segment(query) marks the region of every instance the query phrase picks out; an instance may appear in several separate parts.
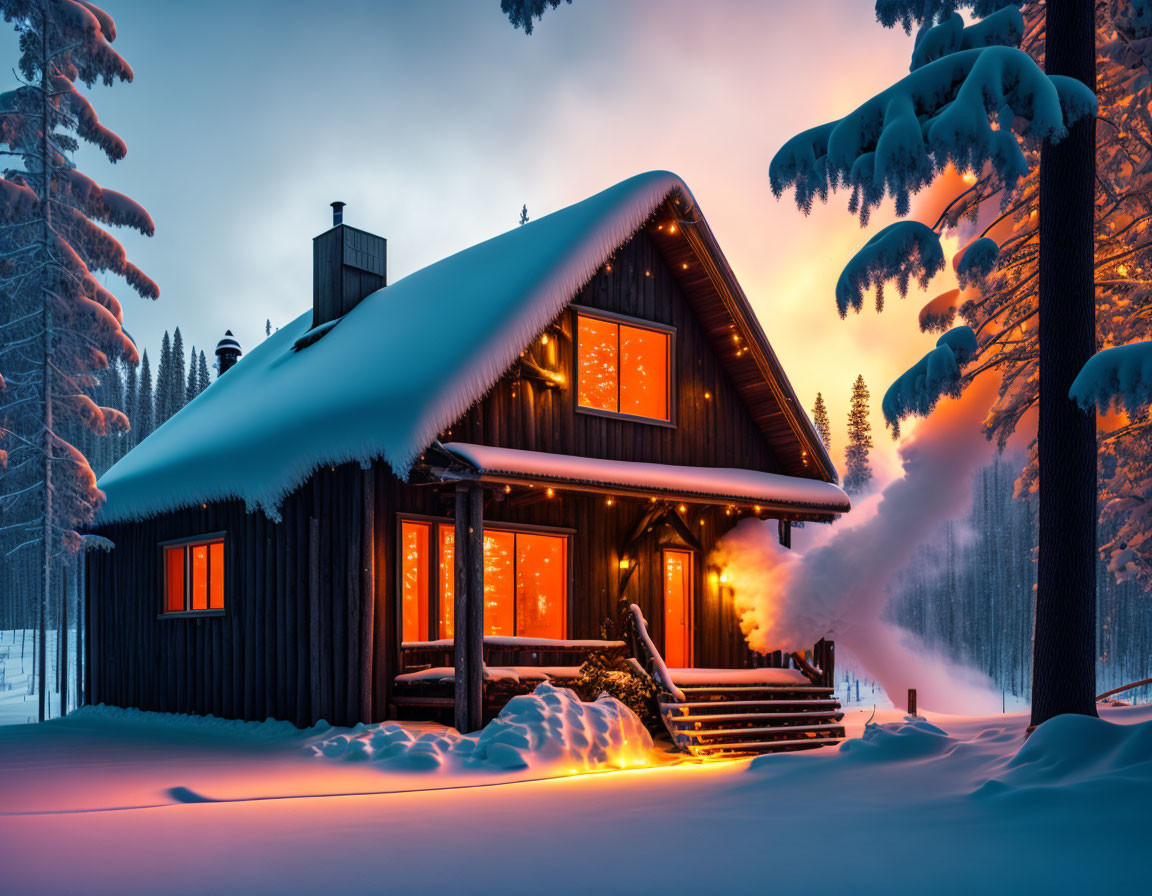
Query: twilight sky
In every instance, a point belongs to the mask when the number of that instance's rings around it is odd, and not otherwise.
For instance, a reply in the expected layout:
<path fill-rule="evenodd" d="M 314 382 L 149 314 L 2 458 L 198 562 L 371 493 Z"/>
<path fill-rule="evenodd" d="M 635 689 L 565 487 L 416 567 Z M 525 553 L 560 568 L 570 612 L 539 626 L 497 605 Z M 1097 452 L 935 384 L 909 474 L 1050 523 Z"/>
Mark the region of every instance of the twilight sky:
<path fill-rule="evenodd" d="M 118 233 L 134 261 L 160 284 L 161 298 L 152 306 L 110 278 L 124 305 L 127 330 L 154 356 L 163 330 L 180 325 L 187 343 L 210 349 L 229 327 L 247 349 L 262 339 L 265 318 L 280 326 L 310 307 L 312 238 L 330 225 L 330 200 L 347 201 L 346 222 L 389 238 L 390 281 L 515 225 L 523 202 L 536 218 L 646 169 L 670 168 L 690 185 L 807 408 L 822 390 L 833 418 L 834 458 L 841 460 L 850 383 L 862 372 L 872 390 L 878 468 L 888 469 L 894 457 L 878 408 L 887 384 L 934 344 L 915 327 L 916 312 L 938 289 L 839 321 L 832 291 L 843 262 L 888 218 L 879 214 L 865 234 L 847 212 L 845 195 L 805 219 L 788 199 L 774 200 L 766 176 L 771 155 L 795 132 L 841 115 L 906 72 L 911 39 L 875 24 L 872 0 L 810 0 L 804 3 L 739 0 L 578 0 L 548 13 L 530 38 L 510 27 L 495 0 L 326 0 L 199 0 L 195 2 L 104 0 L 120 31 L 115 45 L 135 69 L 135 83 L 89 91 L 101 120 L 126 138 L 129 156 L 115 167 L 90 150 L 77 157 L 84 173 L 141 201 L 157 222 L 153 240 Z M 15 38 L 9 31 L 0 46 L 15 61 Z"/>

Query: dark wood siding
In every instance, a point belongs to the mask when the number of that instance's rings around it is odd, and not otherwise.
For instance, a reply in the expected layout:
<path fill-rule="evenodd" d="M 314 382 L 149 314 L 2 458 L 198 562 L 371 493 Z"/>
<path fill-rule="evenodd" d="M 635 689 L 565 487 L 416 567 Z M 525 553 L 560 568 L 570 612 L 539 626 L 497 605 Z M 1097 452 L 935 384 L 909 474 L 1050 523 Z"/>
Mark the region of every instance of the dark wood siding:
<path fill-rule="evenodd" d="M 373 641 L 363 636 L 363 626 L 372 624 L 372 597 L 366 600 L 362 511 L 368 473 L 355 464 L 322 470 L 283 503 L 281 521 L 273 522 L 260 512 L 247 513 L 239 502 L 218 503 L 159 516 L 142 522 L 108 526 L 100 531 L 116 544 L 114 551 L 88 554 L 89 693 L 93 701 L 157 711 L 184 712 L 261 720 L 271 716 L 305 725 L 322 718 L 337 725 L 361 720 L 366 702 L 364 669 Z M 226 530 L 225 613 L 218 616 L 161 616 L 162 576 L 158 546 L 162 541 Z M 318 555 L 321 565 L 312 566 L 310 555 Z"/>
<path fill-rule="evenodd" d="M 779 472 L 781 467 L 720 362 L 717 354 L 650 236 L 641 230 L 579 294 L 574 303 L 675 327 L 675 425 L 670 427 L 577 412 L 573 372 L 574 312 L 566 310 L 549 329 L 548 345 L 535 341 L 525 354 L 527 364 L 503 377 L 475 407 L 443 434 L 443 439 L 622 460 L 703 466 L 740 467 Z M 566 377 L 563 388 L 550 388 L 527 372 L 531 364 Z"/>

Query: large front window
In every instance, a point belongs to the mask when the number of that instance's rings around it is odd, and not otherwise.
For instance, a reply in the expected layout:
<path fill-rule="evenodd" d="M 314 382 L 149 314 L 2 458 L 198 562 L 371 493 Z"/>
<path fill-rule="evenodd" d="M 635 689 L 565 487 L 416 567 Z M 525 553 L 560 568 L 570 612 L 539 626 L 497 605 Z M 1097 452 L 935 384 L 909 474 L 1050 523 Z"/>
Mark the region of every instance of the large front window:
<path fill-rule="evenodd" d="M 565 638 L 568 572 L 567 535 L 487 526 L 484 532 L 484 631 L 486 636 L 516 636 L 547 639 Z M 402 639 L 406 641 L 427 641 L 432 631 L 440 638 L 453 638 L 454 604 L 454 523 L 420 520 L 401 520 L 401 573 Z"/>
<path fill-rule="evenodd" d="M 642 322 L 631 323 L 613 318 L 595 316 L 580 312 L 577 316 L 577 402 L 582 409 L 670 422 L 670 382 L 671 332 L 656 325 L 647 325 Z"/>

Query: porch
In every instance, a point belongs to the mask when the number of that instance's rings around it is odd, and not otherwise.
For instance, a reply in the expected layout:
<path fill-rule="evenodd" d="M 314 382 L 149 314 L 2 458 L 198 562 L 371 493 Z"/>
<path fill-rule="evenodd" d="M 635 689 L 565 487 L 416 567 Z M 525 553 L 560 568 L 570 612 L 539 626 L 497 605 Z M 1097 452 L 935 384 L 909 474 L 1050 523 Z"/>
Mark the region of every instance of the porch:
<path fill-rule="evenodd" d="M 621 650 L 618 643 L 567 640 L 572 634 L 586 639 L 633 602 L 655 614 L 656 628 L 645 636 L 668 668 L 687 670 L 700 666 L 752 666 L 754 658 L 744 644 L 721 571 L 707 566 L 713 548 L 721 536 L 745 517 L 777 520 L 780 542 L 789 546 L 792 522 L 831 519 L 850 508 L 843 491 L 829 482 L 760 471 L 618 461 L 451 442 L 429 449 L 419 469 L 422 482 L 442 495 L 451 487 L 452 516 L 400 521 L 403 613 L 401 660 L 393 686 L 393 706 L 451 707 L 458 730 L 474 731 L 509 697 L 541 680 L 572 680 L 590 651 Z M 546 509 L 546 518 L 563 524 L 557 527 L 521 524 L 526 508 Z M 775 666 L 803 676 L 791 655 L 776 655 Z M 644 656 L 631 642 L 628 655 L 643 675 Z M 541 661 L 547 653 L 564 654 L 564 662 Z M 511 645 L 508 636 L 526 636 L 530 644 Z"/>
<path fill-rule="evenodd" d="M 837 743 L 844 737 L 843 714 L 833 694 L 834 644 L 821 640 L 810 654 L 777 652 L 759 657 L 759 667 L 737 669 L 669 668 L 651 639 L 641 610 L 633 603 L 620 619 L 628 640 L 594 640 L 572 641 L 485 637 L 482 645 L 481 723 L 491 721 L 514 696 L 531 693 L 542 681 L 571 687 L 580 676 L 584 662 L 596 655 L 606 664 L 614 663 L 651 688 L 651 716 L 658 716 L 675 747 L 696 756 L 744 754 L 808 749 Z M 442 716 L 458 712 L 455 639 L 402 644 L 402 669 L 394 683 L 394 712 L 402 715 L 413 712 Z"/>

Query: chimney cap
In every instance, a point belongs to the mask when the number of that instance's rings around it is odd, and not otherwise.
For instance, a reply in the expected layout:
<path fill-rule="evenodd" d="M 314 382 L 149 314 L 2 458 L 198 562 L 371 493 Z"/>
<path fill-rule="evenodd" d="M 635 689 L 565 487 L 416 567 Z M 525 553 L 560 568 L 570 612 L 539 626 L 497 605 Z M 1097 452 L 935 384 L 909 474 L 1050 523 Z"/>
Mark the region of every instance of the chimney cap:
<path fill-rule="evenodd" d="M 333 210 L 333 226 L 339 225 L 342 223 L 343 213 L 346 203 L 341 201 L 334 201 L 329 204 Z"/>
<path fill-rule="evenodd" d="M 239 343 L 233 335 L 231 330 L 227 330 L 225 335 L 218 343 L 216 347 L 216 354 L 226 351 L 233 351 L 240 352 L 241 348 Z"/>

